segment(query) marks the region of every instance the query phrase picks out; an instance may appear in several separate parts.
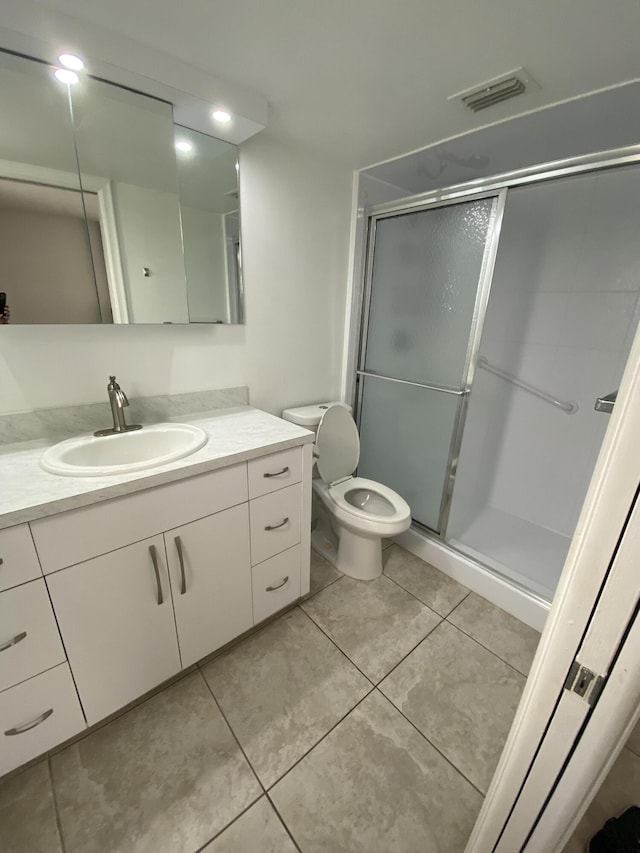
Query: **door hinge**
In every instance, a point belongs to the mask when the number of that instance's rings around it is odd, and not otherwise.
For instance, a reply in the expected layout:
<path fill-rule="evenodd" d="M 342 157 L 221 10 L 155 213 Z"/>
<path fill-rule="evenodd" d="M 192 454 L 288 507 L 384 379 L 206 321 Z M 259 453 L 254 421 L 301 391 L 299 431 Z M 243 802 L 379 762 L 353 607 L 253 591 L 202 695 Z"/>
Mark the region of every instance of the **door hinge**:
<path fill-rule="evenodd" d="M 590 706 L 594 706 L 602 691 L 606 680 L 605 676 L 597 675 L 586 667 L 582 665 L 576 660 L 574 660 L 569 671 L 568 675 L 564 684 L 564 688 L 575 693 L 586 701 Z"/>

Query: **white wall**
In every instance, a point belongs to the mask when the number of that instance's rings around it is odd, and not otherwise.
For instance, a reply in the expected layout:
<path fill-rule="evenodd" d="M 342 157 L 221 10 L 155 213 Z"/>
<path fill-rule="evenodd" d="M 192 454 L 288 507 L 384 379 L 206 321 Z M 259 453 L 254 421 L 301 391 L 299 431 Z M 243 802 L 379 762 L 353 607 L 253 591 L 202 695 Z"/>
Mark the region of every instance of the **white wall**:
<path fill-rule="evenodd" d="M 608 416 L 594 411 L 595 398 L 617 389 L 640 315 L 640 262 L 636 246 L 640 225 L 640 169 L 636 167 L 511 190 L 508 197 L 486 321 L 480 351 L 493 364 L 563 400 L 578 402 L 579 411 L 571 416 L 479 368 L 473 388 L 454 495 L 454 505 L 465 495 L 477 508 L 484 503 L 566 536 L 572 535 L 608 422 Z M 455 507 L 451 517 L 455 527 L 465 526 Z"/>
<path fill-rule="evenodd" d="M 210 322 L 216 320 L 228 321 L 229 311 L 227 295 L 227 277 L 223 229 L 223 219 L 222 214 L 183 205 L 181 205 L 181 214 L 185 264 L 188 284 L 187 293 L 189 316 L 192 322 Z"/>
<path fill-rule="evenodd" d="M 345 303 L 351 194 L 351 173 L 276 144 L 264 132 L 241 146 L 241 201 L 247 326 L 172 326 L 0 327 L 0 413 L 103 400 L 109 373 L 116 373 L 129 396 L 172 393 L 247 384 L 250 388 L 252 404 L 276 412 L 288 405 L 333 398 L 339 391 Z"/>
<path fill-rule="evenodd" d="M 185 268 L 182 250 L 179 204 L 177 194 L 113 180 L 111 184 L 118 236 L 118 242 L 129 311 L 129 320 L 138 323 L 188 323 L 188 313 L 185 280 Z M 149 269 L 149 277 L 144 276 L 144 268 Z"/>

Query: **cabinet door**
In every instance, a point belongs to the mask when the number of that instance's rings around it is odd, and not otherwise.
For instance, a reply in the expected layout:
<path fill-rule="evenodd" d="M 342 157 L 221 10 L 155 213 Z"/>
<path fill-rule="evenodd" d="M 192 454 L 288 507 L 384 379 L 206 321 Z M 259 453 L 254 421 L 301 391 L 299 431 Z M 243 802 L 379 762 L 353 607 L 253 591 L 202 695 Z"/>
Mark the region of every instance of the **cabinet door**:
<path fill-rule="evenodd" d="M 177 628 L 183 667 L 187 667 L 212 652 L 252 626 L 252 603 L 248 506 L 243 504 L 172 530 L 165 535 Z"/>
<path fill-rule="evenodd" d="M 47 581 L 61 633 L 89 725 L 102 719 L 179 671 L 180 663 L 163 538 L 159 535 L 49 575 Z"/>

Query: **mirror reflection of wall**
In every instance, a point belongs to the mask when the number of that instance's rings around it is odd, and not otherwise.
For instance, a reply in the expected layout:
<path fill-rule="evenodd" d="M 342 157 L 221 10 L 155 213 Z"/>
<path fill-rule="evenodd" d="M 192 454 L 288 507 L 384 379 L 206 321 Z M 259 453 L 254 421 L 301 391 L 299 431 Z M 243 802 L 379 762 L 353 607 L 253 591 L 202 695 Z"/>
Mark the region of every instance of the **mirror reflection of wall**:
<path fill-rule="evenodd" d="M 175 135 L 178 169 L 178 179 L 190 321 L 198 323 L 241 323 L 240 295 L 242 287 L 240 269 L 238 265 L 239 245 L 239 213 L 237 151 L 236 146 L 193 130 L 176 126 Z"/>
<path fill-rule="evenodd" d="M 56 81 L 51 65 L 0 50 L 0 290 L 6 292 L 12 323 L 242 323 L 243 319 L 236 147 L 199 132 L 173 126 L 172 104 L 81 74 L 76 85 Z M 188 152 L 174 146 L 179 139 L 191 146 Z"/>
<path fill-rule="evenodd" d="M 112 256 L 109 270 L 111 297 L 118 321 L 134 323 L 189 323 L 182 251 L 171 105 L 92 78 L 84 78 L 70 88 L 73 122 L 82 185 L 86 188 L 96 187 L 103 202 L 104 214 L 101 224 L 103 231 L 109 231 L 108 242 Z"/>

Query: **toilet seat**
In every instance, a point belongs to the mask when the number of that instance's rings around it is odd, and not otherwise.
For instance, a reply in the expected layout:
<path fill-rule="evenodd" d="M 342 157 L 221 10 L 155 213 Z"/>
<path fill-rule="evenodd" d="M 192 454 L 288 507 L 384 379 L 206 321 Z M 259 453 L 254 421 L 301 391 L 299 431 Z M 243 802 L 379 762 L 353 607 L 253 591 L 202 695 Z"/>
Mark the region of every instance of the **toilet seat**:
<path fill-rule="evenodd" d="M 407 529 L 411 515 L 409 506 L 400 495 L 382 484 L 363 478 L 351 477 L 331 487 L 320 479 L 313 480 L 313 488 L 340 523 L 361 533 L 379 536 L 393 536 Z M 386 500 L 392 509 L 392 514 L 386 515 L 371 512 L 348 503 L 345 495 L 355 490 L 367 490 Z"/>

